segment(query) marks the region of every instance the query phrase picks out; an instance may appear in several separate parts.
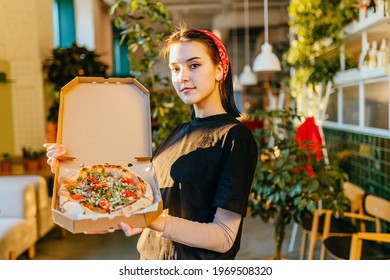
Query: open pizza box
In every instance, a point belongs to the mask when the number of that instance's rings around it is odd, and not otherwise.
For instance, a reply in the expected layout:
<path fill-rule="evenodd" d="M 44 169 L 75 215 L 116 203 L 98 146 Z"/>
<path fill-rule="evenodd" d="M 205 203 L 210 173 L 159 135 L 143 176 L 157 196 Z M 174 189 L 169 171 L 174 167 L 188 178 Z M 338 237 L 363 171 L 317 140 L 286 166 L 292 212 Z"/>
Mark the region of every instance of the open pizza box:
<path fill-rule="evenodd" d="M 149 91 L 133 78 L 116 78 L 76 77 L 61 89 L 61 93 L 57 137 L 57 143 L 65 144 L 66 154 L 60 157 L 60 162 L 55 173 L 52 203 L 52 215 L 55 223 L 73 233 L 113 230 L 119 229 L 119 222 L 123 221 L 134 227 L 144 227 L 150 224 L 162 211 L 161 193 L 154 180 L 153 169 L 150 160 L 152 153 L 152 145 Z M 106 164 L 119 165 L 131 170 L 137 174 L 150 185 L 153 191 L 153 204 L 130 214 L 90 214 L 77 211 L 64 211 L 60 210 L 58 191 L 60 184 L 60 179 L 80 171 L 80 166 L 89 166 L 98 164 Z"/>

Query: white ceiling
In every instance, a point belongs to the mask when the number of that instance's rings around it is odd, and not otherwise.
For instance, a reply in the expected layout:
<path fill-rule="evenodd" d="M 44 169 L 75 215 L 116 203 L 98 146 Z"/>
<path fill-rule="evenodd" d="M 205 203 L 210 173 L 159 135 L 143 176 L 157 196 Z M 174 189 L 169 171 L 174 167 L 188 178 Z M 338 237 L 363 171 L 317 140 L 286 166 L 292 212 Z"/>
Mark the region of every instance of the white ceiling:
<path fill-rule="evenodd" d="M 196 28 L 215 29 L 223 29 L 235 26 L 240 27 L 244 27 L 244 7 L 245 1 L 241 0 L 160 0 L 168 9 L 172 14 L 175 22 L 178 23 L 184 20 L 188 24 L 192 27 Z M 287 8 L 290 0 L 268 0 L 268 14 L 269 26 L 275 25 L 286 24 L 288 19 Z M 264 22 L 264 0 L 248 0 L 249 12 L 249 26 L 262 27 Z"/>

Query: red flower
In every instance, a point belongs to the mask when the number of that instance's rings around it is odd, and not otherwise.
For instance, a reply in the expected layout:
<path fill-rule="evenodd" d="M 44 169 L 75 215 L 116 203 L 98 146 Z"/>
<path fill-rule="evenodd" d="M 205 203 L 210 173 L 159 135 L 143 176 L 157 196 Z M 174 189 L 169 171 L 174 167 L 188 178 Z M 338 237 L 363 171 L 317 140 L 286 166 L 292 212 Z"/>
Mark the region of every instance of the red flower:
<path fill-rule="evenodd" d="M 310 160 L 312 153 L 316 153 L 316 160 L 318 161 L 323 158 L 322 143 L 322 138 L 318 127 L 315 123 L 314 117 L 309 117 L 299 126 L 296 133 L 295 138 L 300 144 L 300 148 L 305 149 L 309 149 L 308 156 L 309 163 L 303 169 L 307 169 L 311 177 L 314 173 L 312 166 L 310 164 Z"/>

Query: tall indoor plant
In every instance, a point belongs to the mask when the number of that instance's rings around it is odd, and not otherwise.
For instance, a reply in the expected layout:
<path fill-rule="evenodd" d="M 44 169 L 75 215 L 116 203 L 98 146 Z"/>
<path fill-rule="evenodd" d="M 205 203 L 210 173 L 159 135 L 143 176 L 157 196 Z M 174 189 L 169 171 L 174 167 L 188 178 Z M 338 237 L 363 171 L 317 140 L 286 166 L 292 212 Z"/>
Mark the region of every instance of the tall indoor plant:
<path fill-rule="evenodd" d="M 189 108 L 179 99 L 170 83 L 169 79 L 167 75 L 163 76 L 156 73 L 156 66 L 160 61 L 160 52 L 161 44 L 166 35 L 172 30 L 173 26 L 171 15 L 165 6 L 159 1 L 133 0 L 117 0 L 110 8 L 110 13 L 114 20 L 115 26 L 121 30 L 121 43 L 126 44 L 128 48 L 128 54 L 131 66 L 130 73 L 133 76 L 149 89 L 150 93 L 153 131 L 153 143 L 156 148 L 161 142 L 176 125 L 189 119 Z"/>
<path fill-rule="evenodd" d="M 275 239 L 276 245 L 274 259 L 282 259 L 282 247 L 285 237 L 286 227 L 293 221 L 299 223 L 301 219 L 319 207 L 325 207 L 342 213 L 347 205 L 343 192 L 343 184 L 347 179 L 347 175 L 336 166 L 328 165 L 322 160 L 318 160 L 316 153 L 310 149 L 310 144 L 302 148 L 296 138 L 297 128 L 304 121 L 304 117 L 291 110 L 277 110 L 271 111 L 259 110 L 253 113 L 253 117 L 265 124 L 263 128 L 254 130 L 254 134 L 259 150 L 259 160 L 256 168 L 253 186 L 249 201 L 249 206 L 252 216 L 259 216 L 265 223 L 273 219 L 275 226 Z"/>

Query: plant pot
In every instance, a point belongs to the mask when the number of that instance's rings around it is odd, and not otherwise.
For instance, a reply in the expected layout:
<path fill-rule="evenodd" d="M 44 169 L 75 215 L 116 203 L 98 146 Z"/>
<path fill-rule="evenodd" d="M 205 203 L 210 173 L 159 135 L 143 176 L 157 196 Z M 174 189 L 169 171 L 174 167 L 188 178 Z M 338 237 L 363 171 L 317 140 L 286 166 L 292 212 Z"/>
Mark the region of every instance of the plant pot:
<path fill-rule="evenodd" d="M 44 158 L 39 159 L 39 169 L 44 169 L 48 166 L 47 162 L 47 158 L 46 157 L 42 157 Z"/>
<path fill-rule="evenodd" d="M 1 161 L 0 164 L 0 171 L 3 173 L 11 173 L 12 171 L 12 161 Z"/>
<path fill-rule="evenodd" d="M 25 160 L 25 165 L 26 171 L 35 172 L 39 170 L 39 160 Z"/>

